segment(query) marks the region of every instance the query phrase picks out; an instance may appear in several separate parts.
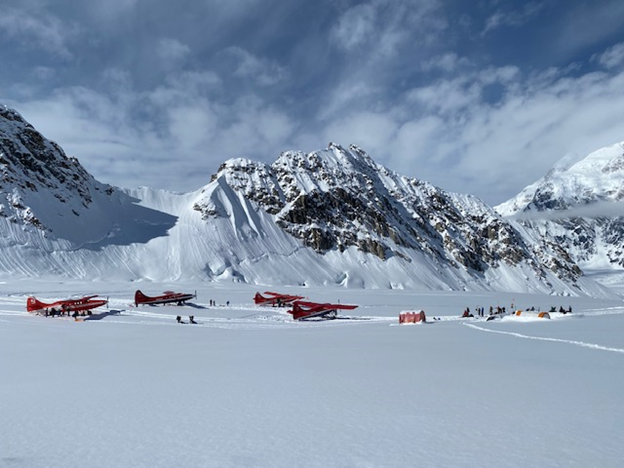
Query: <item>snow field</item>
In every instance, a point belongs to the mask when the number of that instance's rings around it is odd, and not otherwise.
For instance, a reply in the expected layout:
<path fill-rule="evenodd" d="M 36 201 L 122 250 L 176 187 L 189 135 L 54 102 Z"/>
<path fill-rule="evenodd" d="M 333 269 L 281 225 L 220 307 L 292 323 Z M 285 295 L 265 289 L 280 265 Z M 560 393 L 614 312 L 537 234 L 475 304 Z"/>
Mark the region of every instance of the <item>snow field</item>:
<path fill-rule="evenodd" d="M 251 302 L 255 288 L 232 284 L 138 285 L 147 294 L 169 289 L 199 292 L 195 305 L 129 307 L 136 283 L 56 283 L 35 281 L 0 284 L 0 402 L 0 466 L 57 467 L 173 467 L 388 467 L 411 466 L 440 467 L 560 467 L 621 467 L 624 440 L 623 349 L 624 306 L 621 302 L 583 298 L 562 298 L 538 295 L 435 293 L 307 288 L 300 291 L 311 300 L 361 304 L 345 320 L 294 323 L 283 309 L 255 307 Z M 42 300 L 95 291 L 110 298 L 110 309 L 121 313 L 86 322 L 30 316 L 25 311 L 26 296 L 34 290 Z M 573 306 L 574 313 L 544 321 L 511 317 L 489 322 L 456 318 L 466 306 L 512 303 L 524 306 Z M 398 326 L 399 311 L 421 309 L 443 320 L 421 325 Z M 175 324 L 177 315 L 194 315 L 199 325 Z M 219 306 L 206 307 L 212 298 Z"/>

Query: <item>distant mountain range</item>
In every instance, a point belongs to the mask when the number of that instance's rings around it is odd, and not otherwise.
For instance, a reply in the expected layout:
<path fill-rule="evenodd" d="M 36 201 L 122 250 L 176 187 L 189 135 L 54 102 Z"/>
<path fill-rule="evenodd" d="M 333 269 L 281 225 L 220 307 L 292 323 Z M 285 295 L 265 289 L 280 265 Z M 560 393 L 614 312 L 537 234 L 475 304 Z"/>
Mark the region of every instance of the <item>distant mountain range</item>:
<path fill-rule="evenodd" d="M 578 265 L 579 251 L 572 255 L 557 236 L 541 235 L 536 222 L 508 220 L 474 196 L 449 193 L 423 181 L 403 177 L 375 163 L 365 151 L 353 145 L 347 148 L 331 143 L 327 149 L 310 153 L 285 152 L 271 165 L 244 159 L 227 160 L 206 186 L 194 192 L 180 194 L 146 188 L 132 190 L 116 188 L 96 181 L 75 158 L 67 157 L 59 146 L 43 137 L 14 110 L 0 107 L 0 275 L 49 276 L 90 279 L 237 281 L 261 285 L 337 285 L 360 288 L 402 288 L 420 290 L 500 290 L 570 294 L 609 295 L 609 290 L 584 277 Z M 527 192 L 524 197 L 498 208 L 504 215 L 515 215 L 524 210 L 537 210 L 536 199 Z M 603 185 L 593 193 L 612 193 Z M 621 200 L 621 192 L 602 198 Z"/>

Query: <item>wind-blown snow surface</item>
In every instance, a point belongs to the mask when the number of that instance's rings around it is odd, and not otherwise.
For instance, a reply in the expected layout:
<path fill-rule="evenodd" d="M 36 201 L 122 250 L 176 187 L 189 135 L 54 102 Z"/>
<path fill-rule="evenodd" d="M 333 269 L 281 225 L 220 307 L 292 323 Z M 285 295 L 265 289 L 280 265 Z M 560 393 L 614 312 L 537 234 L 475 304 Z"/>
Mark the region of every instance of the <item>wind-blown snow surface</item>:
<path fill-rule="evenodd" d="M 313 300 L 360 304 L 346 320 L 294 323 L 283 309 L 255 307 L 250 300 L 255 290 L 244 284 L 177 283 L 173 289 L 198 290 L 198 300 L 186 306 L 134 307 L 130 305 L 137 284 L 149 295 L 172 288 L 172 284 L 47 282 L 31 279 L 0 284 L 0 466 L 36 467 L 267 467 L 468 467 L 621 467 L 624 462 L 624 375 L 624 305 L 621 301 L 529 295 L 354 290 L 339 288 L 284 288 L 284 292 L 301 293 Z M 110 309 L 103 319 L 83 322 L 26 315 L 26 296 L 35 293 L 43 300 L 94 292 L 110 296 Z M 495 321 L 465 320 L 456 318 L 465 307 L 512 306 L 524 308 L 574 307 L 571 315 L 553 314 L 553 320 L 540 320 L 528 313 Z M 398 326 L 397 318 L 400 311 L 424 309 L 432 324 Z M 178 325 L 173 317 L 194 315 L 199 325 Z M 209 308 L 211 298 L 220 305 Z"/>

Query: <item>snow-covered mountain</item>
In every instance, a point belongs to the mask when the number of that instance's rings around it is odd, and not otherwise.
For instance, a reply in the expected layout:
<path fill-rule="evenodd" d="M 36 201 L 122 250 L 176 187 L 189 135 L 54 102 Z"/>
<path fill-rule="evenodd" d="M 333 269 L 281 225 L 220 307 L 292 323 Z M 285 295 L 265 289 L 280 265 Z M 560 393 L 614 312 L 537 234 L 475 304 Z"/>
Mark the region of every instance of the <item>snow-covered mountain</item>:
<path fill-rule="evenodd" d="M 316 251 L 325 255 L 352 252 L 371 254 L 386 264 L 391 261 L 437 277 L 449 273 L 463 277 L 460 281 L 499 282 L 501 272 L 526 270 L 521 276 L 529 275 L 543 282 L 551 281 L 547 278 L 553 271 L 559 278 L 572 284 L 580 277 L 580 271 L 555 244 L 528 245 L 517 231 L 490 208 L 474 197 L 447 193 L 426 182 L 402 177 L 377 164 L 360 148 L 352 146 L 348 149 L 331 143 L 328 149 L 307 154 L 299 152 L 285 152 L 270 166 L 247 160 L 230 160 L 223 165 L 213 180 L 220 181 L 273 216 L 278 226 Z M 195 206 L 204 213 L 217 214 L 210 201 Z M 408 282 L 413 273 L 408 275 L 397 284 Z M 445 280 L 453 284 L 457 278 Z"/>
<path fill-rule="evenodd" d="M 0 166 L 3 176 L 0 188 L 0 274 L 32 276 L 60 275 L 65 277 L 170 281 L 188 279 L 229 280 L 268 285 L 337 285 L 373 288 L 407 288 L 425 290 L 503 290 L 577 294 L 609 294 L 585 277 L 558 244 L 549 239 L 527 242 L 524 234 L 475 197 L 448 193 L 425 182 L 402 177 L 377 164 L 362 149 L 331 144 L 326 150 L 309 153 L 285 152 L 271 165 L 238 158 L 225 162 L 207 185 L 195 192 L 181 194 L 151 189 L 122 190 L 100 183 L 87 173 L 75 158 L 68 158 L 57 144 L 47 141 L 15 111 L 0 107 Z"/>
<path fill-rule="evenodd" d="M 497 211 L 505 216 L 514 218 L 521 223 L 532 237 L 538 239 L 547 239 L 562 246 L 583 269 L 624 268 L 624 143 L 618 143 L 592 153 L 582 160 L 569 167 L 555 167 L 544 177 L 526 188 L 514 198 L 496 207 Z"/>
<path fill-rule="evenodd" d="M 89 268 L 80 252 L 99 252 L 103 247 L 146 242 L 155 237 L 166 235 L 177 220 L 174 216 L 143 207 L 123 191 L 98 182 L 81 166 L 77 159 L 68 157 L 58 145 L 46 139 L 21 117 L 16 111 L 0 106 L 0 272 L 7 274 L 41 275 L 48 273 L 72 276 L 87 276 Z M 92 267 L 98 270 L 96 260 Z"/>

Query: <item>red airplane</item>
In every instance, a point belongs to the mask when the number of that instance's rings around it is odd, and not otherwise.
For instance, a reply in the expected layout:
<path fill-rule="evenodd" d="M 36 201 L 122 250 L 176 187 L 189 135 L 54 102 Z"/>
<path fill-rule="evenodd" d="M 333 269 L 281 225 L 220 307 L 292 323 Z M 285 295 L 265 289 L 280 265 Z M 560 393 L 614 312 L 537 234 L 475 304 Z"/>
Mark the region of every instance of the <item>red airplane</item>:
<path fill-rule="evenodd" d="M 305 298 L 302 296 L 291 295 L 265 291 L 264 293 L 266 297 L 257 292 L 254 297 L 254 301 L 256 305 L 265 305 L 278 306 L 278 307 L 290 305 L 295 301 Z"/>
<path fill-rule="evenodd" d="M 107 304 L 109 300 L 105 299 L 96 299 L 98 295 L 93 295 L 75 299 L 60 300 L 52 303 L 44 303 L 31 296 L 27 300 L 27 311 L 33 313 L 50 312 L 48 313 L 56 314 L 67 313 L 68 315 L 72 312 L 85 312 Z"/>
<path fill-rule="evenodd" d="M 191 299 L 196 297 L 196 292 L 195 294 L 185 293 L 178 293 L 170 291 L 166 291 L 160 296 L 150 297 L 143 294 L 139 289 L 135 293 L 135 305 L 143 304 L 154 305 L 158 304 L 175 303 L 181 305 L 185 302 Z"/>
<path fill-rule="evenodd" d="M 334 304 L 326 303 L 320 303 L 301 301 L 295 301 L 293 304 L 293 309 L 288 311 L 292 315 L 294 320 L 303 320 L 316 317 L 331 319 L 337 318 L 337 310 L 352 310 L 358 307 L 357 305 Z"/>

